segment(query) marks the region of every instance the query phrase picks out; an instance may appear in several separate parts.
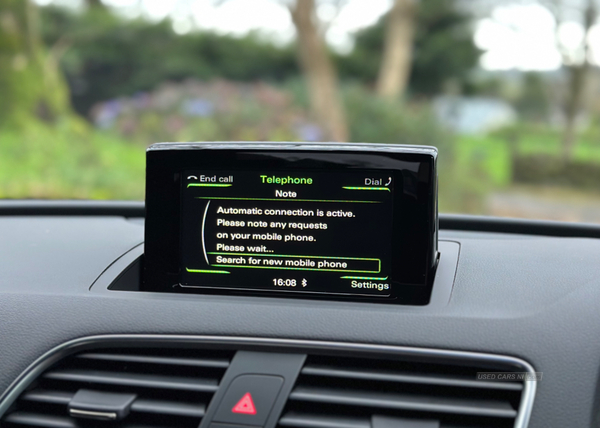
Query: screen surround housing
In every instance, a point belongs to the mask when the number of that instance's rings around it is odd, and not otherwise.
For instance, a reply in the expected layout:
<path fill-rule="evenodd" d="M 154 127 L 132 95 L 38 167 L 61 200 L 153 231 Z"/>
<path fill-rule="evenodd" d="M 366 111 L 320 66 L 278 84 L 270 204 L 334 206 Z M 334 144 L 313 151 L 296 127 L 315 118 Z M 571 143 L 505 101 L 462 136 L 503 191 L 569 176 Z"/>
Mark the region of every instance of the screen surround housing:
<path fill-rule="evenodd" d="M 438 224 L 437 203 L 437 174 L 436 169 L 437 151 L 434 147 L 346 143 L 266 143 L 222 142 L 216 143 L 161 143 L 150 146 L 147 153 L 145 245 L 142 291 L 205 294 L 234 294 L 311 299 L 326 299 L 421 305 L 428 303 L 438 258 L 437 237 Z M 386 298 L 346 295 L 320 295 L 298 292 L 292 293 L 251 289 L 241 284 L 235 289 L 206 288 L 186 289 L 179 286 L 181 275 L 181 237 L 182 177 L 184 170 L 217 170 L 305 171 L 356 172 L 363 170 L 393 170 L 395 183 L 394 198 L 394 218 L 391 232 L 393 268 L 391 278 L 392 284 L 390 296 Z"/>

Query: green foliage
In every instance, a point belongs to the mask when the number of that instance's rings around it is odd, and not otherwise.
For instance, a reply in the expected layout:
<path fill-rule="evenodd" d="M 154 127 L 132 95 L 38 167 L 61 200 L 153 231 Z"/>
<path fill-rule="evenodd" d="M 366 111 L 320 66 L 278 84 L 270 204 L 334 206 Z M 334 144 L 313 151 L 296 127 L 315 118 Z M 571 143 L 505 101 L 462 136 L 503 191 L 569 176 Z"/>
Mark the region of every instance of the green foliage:
<path fill-rule="evenodd" d="M 190 79 L 177 83 L 170 82 L 162 84 L 154 91 L 128 98 L 124 97 L 97 105 L 92 114 L 98 126 L 115 131 L 130 140 L 146 144 L 163 141 L 230 141 L 234 140 L 247 141 L 264 140 L 273 141 L 298 139 L 304 126 L 312 125 L 304 111 L 293 104 L 292 97 L 285 91 L 273 86 L 264 84 L 235 83 L 222 80 L 203 82 Z"/>
<path fill-rule="evenodd" d="M 564 162 L 557 158 L 552 156 L 541 154 L 534 155 L 518 155 L 513 160 L 513 180 L 517 183 L 570 187 L 580 189 L 584 189 L 597 192 L 600 181 L 600 163 L 595 163 L 587 161 L 574 161 Z"/>
<path fill-rule="evenodd" d="M 455 1 L 445 0 L 421 0 L 419 5 L 414 46 L 413 62 L 410 80 L 411 93 L 429 95 L 439 93 L 448 82 L 455 82 L 464 86 L 468 84 L 469 72 L 477 63 L 480 53 L 473 43 L 472 34 L 471 17 L 460 11 L 455 5 Z M 359 32 L 356 37 L 354 50 L 348 55 L 337 57 L 340 74 L 343 78 L 354 78 L 371 84 L 377 77 L 383 48 L 385 28 L 385 16 L 375 25 Z"/>
<path fill-rule="evenodd" d="M 106 8 L 97 7 L 78 13 L 59 7 L 44 7 L 42 11 L 44 40 L 60 55 L 60 62 L 70 84 L 73 103 L 77 111 L 85 115 L 96 102 L 150 90 L 166 80 L 175 81 L 191 78 L 206 80 L 221 78 L 245 82 L 257 80 L 280 82 L 295 78 L 300 75 L 294 45 L 278 47 L 253 33 L 241 38 L 206 32 L 195 32 L 182 36 L 175 34 L 168 20 L 157 23 L 140 20 L 127 20 L 117 17 Z M 419 9 L 413 68 L 410 85 L 413 93 L 430 95 L 437 92 L 449 81 L 465 82 L 469 70 L 476 64 L 479 53 L 473 44 L 470 17 L 455 9 L 453 1 L 422 0 Z M 350 55 L 335 56 L 341 78 L 372 83 L 377 76 L 383 43 L 384 19 L 377 24 L 357 34 L 356 45 Z"/>
<path fill-rule="evenodd" d="M 144 199 L 145 150 L 144 146 L 130 144 L 125 140 L 107 133 L 95 132 L 79 132 L 67 124 L 50 127 L 33 121 L 26 129 L 0 132 L 0 145 L 2 152 L 0 159 L 0 198 L 96 199 Z"/>
<path fill-rule="evenodd" d="M 0 198 L 8 197 L 120 199 L 139 199 L 143 198 L 144 158 L 144 146 L 157 141 L 226 140 L 301 140 L 315 135 L 315 126 L 308 121 L 305 112 L 292 102 L 292 96 L 280 88 L 259 84 L 252 85 L 219 81 L 209 84 L 188 81 L 184 83 L 164 85 L 141 100 L 135 97 L 110 103 L 108 107 L 120 113 L 111 119 L 109 131 L 76 131 L 67 124 L 51 128 L 36 122 L 21 132 L 4 132 L 0 134 L 0 145 L 3 155 L 0 159 Z M 430 144 L 447 151 L 451 146 L 452 139 L 437 126 L 427 106 L 383 101 L 370 92 L 358 86 L 347 86 L 343 92 L 351 123 L 352 140 L 379 143 Z M 190 116 L 185 114 L 186 109 L 197 114 Z M 292 82 L 288 86 L 300 87 Z"/>
<path fill-rule="evenodd" d="M 462 170 L 468 169 L 474 165 L 478 165 L 478 167 L 485 176 L 484 182 L 491 187 L 502 187 L 511 184 L 511 153 L 507 144 L 501 140 L 484 136 L 461 136 L 457 142 L 454 153 L 454 162 L 457 169 Z"/>
<path fill-rule="evenodd" d="M 253 34 L 240 38 L 206 32 L 196 32 L 180 36 L 173 32 L 170 21 L 155 23 L 142 20 L 127 21 L 114 15 L 107 8 L 91 8 L 81 15 L 58 7 L 43 8 L 44 38 L 51 47 L 64 45 L 67 49 L 61 63 L 71 85 L 73 103 L 79 112 L 87 114 L 91 106 L 97 102 L 152 89 L 167 80 L 177 81 L 187 78 L 207 80 L 221 78 L 242 81 L 264 80 L 279 81 L 291 75 L 298 74 L 294 46 L 278 47 Z"/>
<path fill-rule="evenodd" d="M 350 128 L 351 140 L 358 142 L 397 144 L 432 145 L 442 149 L 448 147 L 451 140 L 449 136 L 439 125 L 429 108 L 428 104 L 411 103 L 407 104 L 399 100 L 391 102 L 381 99 L 359 85 L 348 85 L 344 91 L 344 99 Z"/>
<path fill-rule="evenodd" d="M 439 190 L 441 211 L 478 214 L 485 212 L 485 198 L 493 190 L 507 186 L 511 183 L 512 162 L 509 149 L 505 141 L 484 136 L 461 136 L 456 138 L 451 151 L 441 161 Z"/>
<path fill-rule="evenodd" d="M 530 72 L 524 74 L 523 90 L 516 101 L 515 106 L 522 119 L 533 121 L 546 121 L 549 114 L 550 98 L 548 85 L 540 73 Z"/>
<path fill-rule="evenodd" d="M 551 127 L 545 124 L 522 122 L 510 127 L 507 127 L 492 134 L 488 138 L 502 141 L 507 144 L 510 149 L 513 156 L 530 155 L 547 155 L 560 160 L 562 152 L 562 146 L 561 142 L 562 130 L 556 127 Z M 600 164 L 600 129 L 597 127 L 591 127 L 579 135 L 579 141 L 574 151 L 572 160 L 577 161 L 595 163 Z"/>
<path fill-rule="evenodd" d="M 79 14 L 55 7 L 42 8 L 43 38 L 47 46 L 29 42 L 23 26 L 24 0 L 0 0 L 0 13 L 4 22 L 0 34 L 0 124 L 0 198 L 55 198 L 142 199 L 144 186 L 144 146 L 157 141 L 219 140 L 298 140 L 319 138 L 319 129 L 309 121 L 307 93 L 296 63 L 294 46 L 277 47 L 253 34 L 240 38 L 200 32 L 177 36 L 168 22 L 127 21 L 112 14 L 106 7 L 93 7 Z M 343 92 L 352 141 L 380 143 L 434 145 L 440 150 L 440 210 L 483 214 L 486 197 L 496 189 L 514 184 L 514 179 L 531 183 L 569 184 L 594 189 L 600 177 L 600 126 L 596 123 L 580 134 L 572 165 L 560 162 L 560 130 L 542 124 L 548 104 L 545 83 L 537 74 L 526 75 L 521 95 L 513 91 L 510 98 L 524 118 L 535 123 L 519 124 L 486 136 L 454 136 L 438 125 L 426 101 L 382 101 L 367 89 L 377 77 L 383 44 L 384 20 L 358 34 L 355 49 L 348 55 L 335 57 L 345 82 Z M 414 95 L 431 95 L 442 91 L 448 82 L 471 86 L 468 75 L 480 56 L 472 41 L 470 17 L 454 8 L 456 1 L 421 0 L 420 4 L 410 89 Z M 72 102 L 85 115 L 94 104 L 93 115 L 106 130 L 93 130 L 69 113 L 66 85 L 55 64 L 58 59 L 69 80 Z M 483 82 L 475 90 L 506 98 L 505 81 Z M 14 12 L 16 26 L 6 25 Z M 255 80 L 276 82 L 276 86 L 259 82 Z M 568 183 L 561 176 L 572 177 Z"/>
<path fill-rule="evenodd" d="M 600 135 L 597 130 L 591 130 L 581 136 L 580 144 L 576 148 L 573 161 L 566 163 L 561 160 L 560 130 L 551 128 L 546 125 L 527 123 L 520 123 L 514 126 L 505 128 L 490 135 L 474 136 L 462 136 L 457 138 L 447 162 L 448 168 L 440 174 L 440 194 L 440 207 L 441 211 L 480 213 L 486 213 L 485 197 L 494 190 L 524 183 L 539 186 L 560 186 L 597 191 L 600 178 Z"/>
<path fill-rule="evenodd" d="M 0 93 L 2 98 L 0 104 L 0 126 L 17 128 L 26 126 L 30 120 L 35 119 L 52 123 L 61 115 L 68 115 L 70 110 L 67 87 L 55 63 L 46 53 L 36 28 L 37 7 L 27 0 L 3 0 L 0 5 Z"/>

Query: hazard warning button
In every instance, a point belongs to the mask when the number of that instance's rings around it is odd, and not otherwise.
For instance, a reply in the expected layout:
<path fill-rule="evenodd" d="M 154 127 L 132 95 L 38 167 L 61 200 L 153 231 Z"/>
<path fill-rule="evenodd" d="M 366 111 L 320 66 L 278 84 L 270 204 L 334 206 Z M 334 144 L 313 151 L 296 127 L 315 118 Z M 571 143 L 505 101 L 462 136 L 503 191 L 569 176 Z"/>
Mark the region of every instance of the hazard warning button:
<path fill-rule="evenodd" d="M 222 422 L 236 424 L 259 426 L 264 425 L 276 400 L 284 381 L 282 377 L 263 375 L 242 375 L 233 380 L 221 402 L 213 419 L 214 422 Z"/>
<path fill-rule="evenodd" d="M 234 413 L 247 414 L 256 415 L 256 409 L 251 395 L 248 391 L 242 398 L 233 408 L 232 411 Z"/>

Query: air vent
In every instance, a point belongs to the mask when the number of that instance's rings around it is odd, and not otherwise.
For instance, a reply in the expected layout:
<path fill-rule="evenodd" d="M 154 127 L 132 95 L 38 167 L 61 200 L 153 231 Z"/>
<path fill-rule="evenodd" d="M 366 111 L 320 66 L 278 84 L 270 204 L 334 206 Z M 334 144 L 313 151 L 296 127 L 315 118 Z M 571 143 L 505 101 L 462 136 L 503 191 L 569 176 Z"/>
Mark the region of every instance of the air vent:
<path fill-rule="evenodd" d="M 209 403 L 233 357 L 233 352 L 176 348 L 152 349 L 131 348 L 127 349 L 108 349 L 80 353 L 63 360 L 46 370 L 19 398 L 13 407 L 7 412 L 0 425 L 4 428 L 13 427 L 75 428 L 82 427 L 118 427 L 122 428 L 147 427 L 166 427 L 197 428 Z M 106 403 L 113 399 L 126 398 L 126 416 L 121 415 L 115 420 L 101 420 L 102 412 L 91 412 L 81 411 L 73 413 L 74 395 L 82 396 L 82 392 L 85 397 L 101 397 Z"/>
<path fill-rule="evenodd" d="M 314 356 L 309 356 L 294 387 L 279 423 L 279 428 L 384 428 L 389 426 L 432 427 L 514 427 L 524 386 L 523 382 L 496 382 L 478 381 L 475 373 L 485 371 L 504 371 L 498 367 L 478 367 L 470 363 L 464 365 L 417 362 L 412 361 Z"/>

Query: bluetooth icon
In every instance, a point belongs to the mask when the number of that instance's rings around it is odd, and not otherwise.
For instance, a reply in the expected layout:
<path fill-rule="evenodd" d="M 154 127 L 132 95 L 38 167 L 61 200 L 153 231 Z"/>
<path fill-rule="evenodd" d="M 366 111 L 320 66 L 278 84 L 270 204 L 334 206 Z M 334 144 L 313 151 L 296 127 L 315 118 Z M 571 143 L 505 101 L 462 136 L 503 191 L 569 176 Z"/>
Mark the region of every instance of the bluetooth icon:
<path fill-rule="evenodd" d="M 302 282 L 302 286 L 305 287 L 307 286 L 307 280 L 303 278 Z"/>

